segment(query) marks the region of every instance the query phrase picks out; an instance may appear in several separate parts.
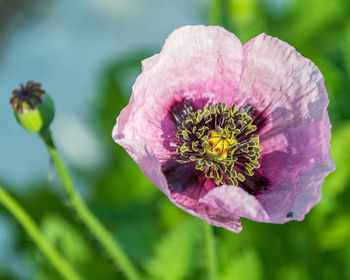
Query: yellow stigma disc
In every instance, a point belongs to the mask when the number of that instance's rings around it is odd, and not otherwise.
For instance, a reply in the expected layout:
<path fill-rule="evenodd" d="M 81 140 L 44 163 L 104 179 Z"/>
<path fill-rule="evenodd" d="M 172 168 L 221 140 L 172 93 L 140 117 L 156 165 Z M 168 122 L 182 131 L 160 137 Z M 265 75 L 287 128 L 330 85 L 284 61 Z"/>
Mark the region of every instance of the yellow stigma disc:
<path fill-rule="evenodd" d="M 205 150 L 207 155 L 212 158 L 224 160 L 226 159 L 230 150 L 237 142 L 235 138 L 224 137 L 215 131 L 211 129 L 208 133 L 208 139 L 207 141 L 209 145 L 206 146 Z"/>

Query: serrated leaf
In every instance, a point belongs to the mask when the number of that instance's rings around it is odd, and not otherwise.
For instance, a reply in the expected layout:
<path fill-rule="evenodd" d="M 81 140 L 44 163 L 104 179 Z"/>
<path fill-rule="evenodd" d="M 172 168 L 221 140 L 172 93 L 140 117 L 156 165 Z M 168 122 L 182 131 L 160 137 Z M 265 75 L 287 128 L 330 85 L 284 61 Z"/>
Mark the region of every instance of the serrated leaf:
<path fill-rule="evenodd" d="M 156 245 L 154 256 L 146 262 L 146 271 L 150 274 L 148 279 L 177 280 L 184 279 L 190 272 L 194 264 L 193 257 L 192 259 L 195 247 L 197 233 L 199 229 L 198 221 L 191 219 L 179 224 L 166 236 Z"/>

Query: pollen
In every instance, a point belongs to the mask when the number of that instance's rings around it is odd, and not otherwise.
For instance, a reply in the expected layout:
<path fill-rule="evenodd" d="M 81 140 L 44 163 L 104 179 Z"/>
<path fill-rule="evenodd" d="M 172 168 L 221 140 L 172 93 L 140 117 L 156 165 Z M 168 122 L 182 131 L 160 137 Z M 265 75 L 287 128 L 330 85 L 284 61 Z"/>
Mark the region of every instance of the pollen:
<path fill-rule="evenodd" d="M 195 169 L 208 179 L 213 180 L 217 185 L 230 184 L 235 186 L 245 181 L 247 177 L 254 175 L 254 170 L 260 168 L 259 159 L 262 148 L 259 143 L 259 136 L 253 133 L 258 129 L 253 123 L 253 119 L 245 110 L 237 110 L 235 105 L 229 109 L 225 103 L 207 106 L 194 112 L 187 112 L 187 117 L 178 128 L 176 135 L 178 139 L 177 146 L 177 151 L 183 159 L 195 163 Z"/>

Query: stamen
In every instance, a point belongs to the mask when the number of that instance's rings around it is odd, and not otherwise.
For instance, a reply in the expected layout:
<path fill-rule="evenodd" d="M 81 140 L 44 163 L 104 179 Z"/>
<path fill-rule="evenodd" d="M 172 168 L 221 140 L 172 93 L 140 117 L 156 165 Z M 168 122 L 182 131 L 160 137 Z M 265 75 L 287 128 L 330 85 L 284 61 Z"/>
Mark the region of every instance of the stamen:
<path fill-rule="evenodd" d="M 247 112 L 237 110 L 235 104 L 232 108 L 228 108 L 224 102 L 217 105 L 204 106 L 203 110 L 198 110 L 194 113 L 189 111 L 185 112 L 187 116 L 178 128 L 176 135 L 179 141 L 177 151 L 182 157 L 196 163 L 195 169 L 203 173 L 207 179 L 213 179 L 216 185 L 229 184 L 236 186 L 241 182 L 245 181 L 247 176 L 254 176 L 253 170 L 261 167 L 258 161 L 262 148 L 259 144 L 259 137 L 252 133 L 258 129 L 253 123 L 253 120 Z"/>

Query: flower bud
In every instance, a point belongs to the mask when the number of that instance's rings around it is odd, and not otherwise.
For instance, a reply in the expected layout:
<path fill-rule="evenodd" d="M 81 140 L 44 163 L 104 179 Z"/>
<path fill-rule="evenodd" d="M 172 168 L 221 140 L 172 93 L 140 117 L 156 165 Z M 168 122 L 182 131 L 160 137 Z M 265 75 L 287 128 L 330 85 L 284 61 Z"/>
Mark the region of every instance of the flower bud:
<path fill-rule="evenodd" d="M 16 118 L 19 124 L 28 131 L 37 133 L 45 131 L 51 123 L 54 117 L 54 105 L 52 100 L 50 96 L 41 88 L 41 84 L 30 81 L 24 86 L 21 84 L 19 89 L 14 90 L 10 99 L 10 104 L 11 104 Z"/>

